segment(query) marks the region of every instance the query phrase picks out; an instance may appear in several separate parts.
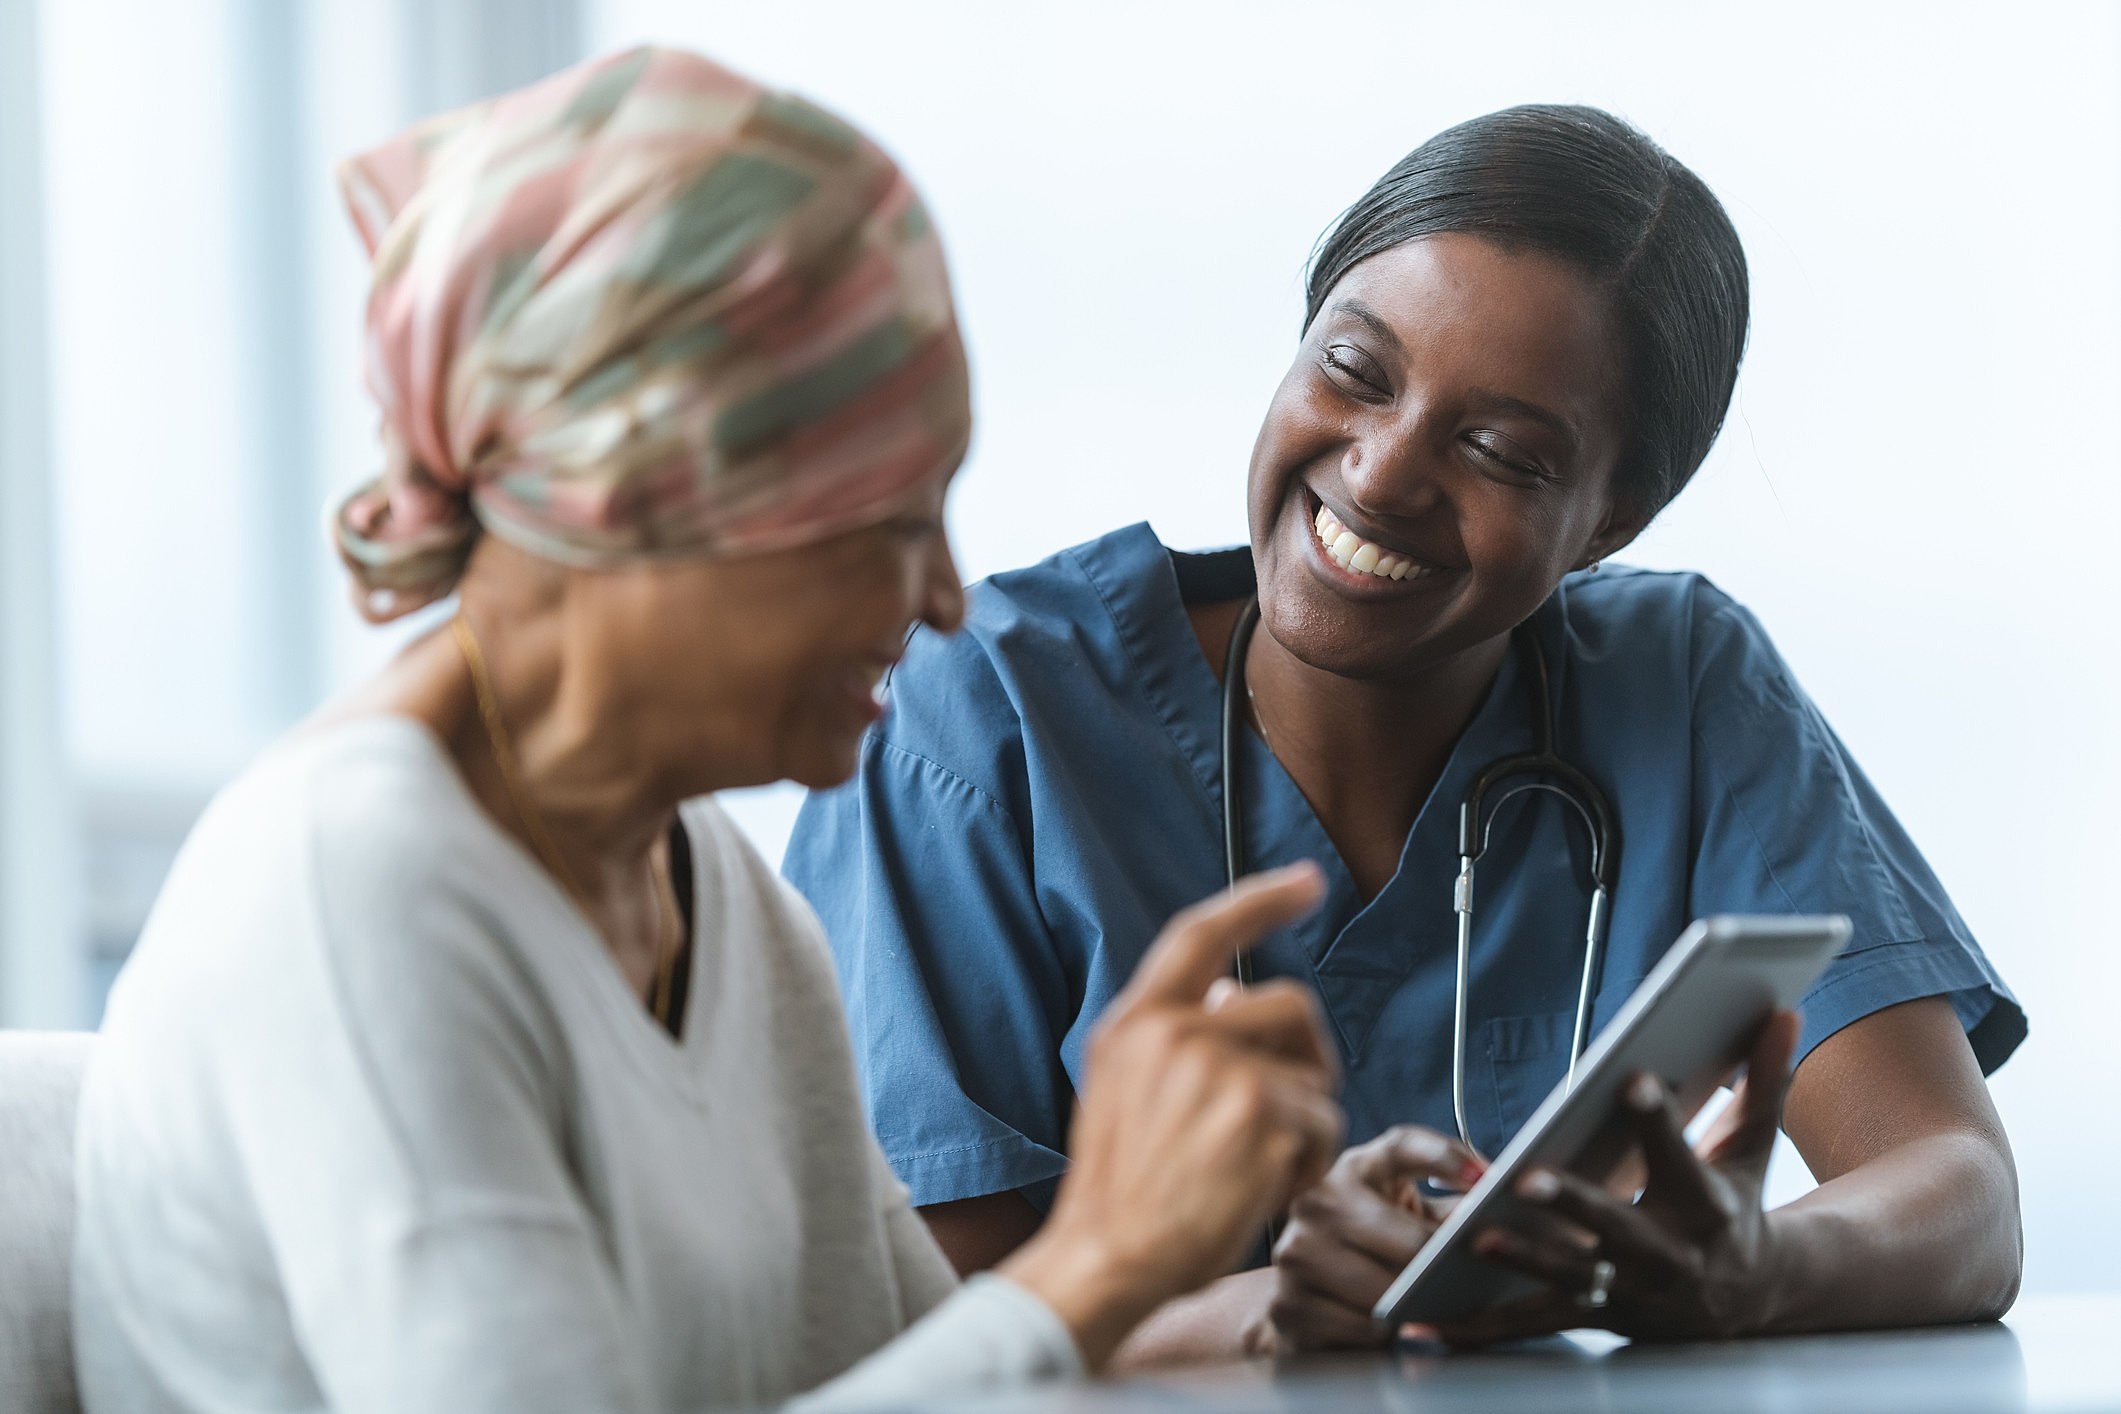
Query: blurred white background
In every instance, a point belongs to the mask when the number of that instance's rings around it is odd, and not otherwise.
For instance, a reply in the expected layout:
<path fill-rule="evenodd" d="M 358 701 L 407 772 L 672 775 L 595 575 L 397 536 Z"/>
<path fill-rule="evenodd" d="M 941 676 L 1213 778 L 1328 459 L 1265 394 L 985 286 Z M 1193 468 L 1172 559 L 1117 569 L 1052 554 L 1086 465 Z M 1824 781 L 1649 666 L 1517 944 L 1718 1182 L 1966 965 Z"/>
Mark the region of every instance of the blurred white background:
<path fill-rule="evenodd" d="M 2106 888 L 2121 866 L 2121 671 L 2109 608 L 2121 474 L 2121 10 L 2109 3 L 2001 6 L 1088 3 L 1032 8 L 958 0 L 770 5 L 661 0 L 3 0 L 6 77 L 28 72 L 42 92 L 0 109 L 0 230 L 6 577 L 0 577 L 0 1017 L 13 1024 L 84 1023 L 198 802 L 292 718 L 388 649 L 345 609 L 318 525 L 328 494 L 367 473 L 375 451 L 354 357 L 364 271 L 329 184 L 329 163 L 424 111 L 532 77 L 577 55 L 648 39 L 686 45 L 825 102 L 882 138 L 922 184 L 950 249 L 975 366 L 981 427 L 951 515 L 965 574 L 976 578 L 1143 517 L 1176 545 L 1238 541 L 1248 446 L 1298 331 L 1301 267 L 1321 229 L 1407 148 L 1454 121 L 1521 100 L 1591 101 L 1633 119 L 1722 195 L 1746 242 L 1755 275 L 1754 337 L 1729 428 L 1698 481 L 1625 559 L 1702 569 L 1753 607 L 1921 845 L 2032 1017 L 2032 1039 L 1994 1081 L 2022 1165 L 2032 1290 L 2114 1288 L 2121 1254 L 2107 1175 L 2119 1169 L 2121 946 Z M 765 850 L 778 854 L 795 798 L 768 790 L 735 802 Z M 41 244 L 46 280 L 21 278 Z"/>

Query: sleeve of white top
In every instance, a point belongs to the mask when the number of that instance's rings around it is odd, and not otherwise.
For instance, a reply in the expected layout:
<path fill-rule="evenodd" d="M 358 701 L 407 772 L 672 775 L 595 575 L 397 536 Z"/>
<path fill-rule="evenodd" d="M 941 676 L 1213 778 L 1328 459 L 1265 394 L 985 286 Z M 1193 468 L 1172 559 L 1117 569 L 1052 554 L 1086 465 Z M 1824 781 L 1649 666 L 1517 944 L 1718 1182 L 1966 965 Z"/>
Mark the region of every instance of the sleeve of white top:
<path fill-rule="evenodd" d="M 986 1273 L 975 1277 L 899 1337 L 838 1378 L 785 1406 L 793 1414 L 834 1414 L 976 1394 L 1049 1381 L 1082 1378 L 1085 1369 L 1072 1336 L 1060 1319 L 1035 1295 L 1005 1278 Z"/>
<path fill-rule="evenodd" d="M 882 1216 L 907 1324 L 912 1323 L 947 1300 L 961 1285 L 955 1271 L 920 1215 L 912 1208 L 906 1187 L 897 1178 L 878 1144 L 869 1145 L 877 1192 L 883 1208 Z"/>

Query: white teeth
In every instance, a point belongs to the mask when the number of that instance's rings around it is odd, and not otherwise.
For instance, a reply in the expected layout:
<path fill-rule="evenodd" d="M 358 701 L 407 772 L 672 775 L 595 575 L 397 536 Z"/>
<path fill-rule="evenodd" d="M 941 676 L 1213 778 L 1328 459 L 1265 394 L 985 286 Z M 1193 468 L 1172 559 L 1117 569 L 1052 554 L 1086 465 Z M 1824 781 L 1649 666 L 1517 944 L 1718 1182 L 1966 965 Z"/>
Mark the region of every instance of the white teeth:
<path fill-rule="evenodd" d="M 1350 531 L 1322 504 L 1314 520 L 1314 526 L 1318 539 L 1328 555 L 1343 568 L 1355 573 L 1396 580 L 1417 579 L 1437 572 L 1437 567 L 1419 563 L 1385 550 Z"/>

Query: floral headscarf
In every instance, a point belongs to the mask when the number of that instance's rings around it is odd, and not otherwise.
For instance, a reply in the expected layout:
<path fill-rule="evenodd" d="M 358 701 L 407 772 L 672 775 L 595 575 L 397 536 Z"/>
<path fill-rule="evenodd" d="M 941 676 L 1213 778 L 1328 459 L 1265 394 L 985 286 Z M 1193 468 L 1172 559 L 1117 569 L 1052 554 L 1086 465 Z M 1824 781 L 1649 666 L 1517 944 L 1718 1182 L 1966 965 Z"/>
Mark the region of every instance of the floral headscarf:
<path fill-rule="evenodd" d="M 374 261 L 365 350 L 369 385 L 381 407 L 386 468 L 335 512 L 332 531 L 371 618 L 388 619 L 451 592 L 481 527 L 553 561 L 595 567 L 661 556 L 756 552 L 808 543 L 880 518 L 965 451 L 970 425 L 965 366 L 940 246 L 918 197 L 890 160 L 856 130 L 798 98 L 771 92 L 692 54 L 645 48 L 586 63 L 522 90 L 423 122 L 340 170 L 346 202 Z"/>

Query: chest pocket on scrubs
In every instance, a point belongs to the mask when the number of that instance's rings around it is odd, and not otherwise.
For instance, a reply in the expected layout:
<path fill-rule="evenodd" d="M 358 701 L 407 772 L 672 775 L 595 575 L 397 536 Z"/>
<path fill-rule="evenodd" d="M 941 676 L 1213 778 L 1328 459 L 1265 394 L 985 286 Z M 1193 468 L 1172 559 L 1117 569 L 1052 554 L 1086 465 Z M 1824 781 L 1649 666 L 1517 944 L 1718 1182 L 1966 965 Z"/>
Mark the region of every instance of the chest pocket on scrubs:
<path fill-rule="evenodd" d="M 1489 1074 L 1489 1103 L 1485 1110 L 1476 1102 L 1468 1104 L 1475 1145 L 1489 1158 L 1495 1157 L 1514 1137 L 1542 1102 L 1567 1074 L 1575 1013 L 1573 1006 L 1566 1010 L 1538 1015 L 1496 1018 L 1486 1023 L 1481 1036 Z M 1593 1042 L 1619 1006 L 1634 991 L 1639 979 L 1605 983 L 1594 1007 Z"/>

